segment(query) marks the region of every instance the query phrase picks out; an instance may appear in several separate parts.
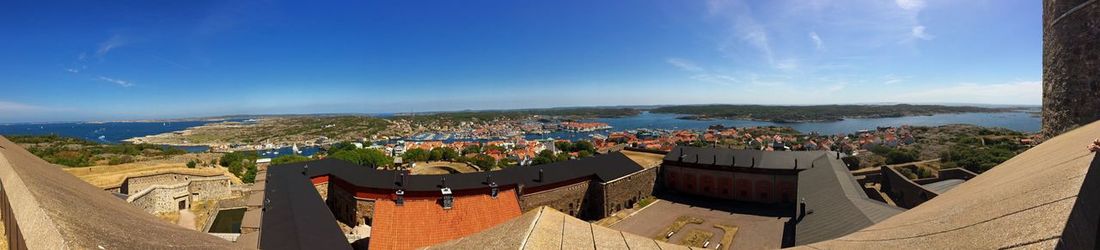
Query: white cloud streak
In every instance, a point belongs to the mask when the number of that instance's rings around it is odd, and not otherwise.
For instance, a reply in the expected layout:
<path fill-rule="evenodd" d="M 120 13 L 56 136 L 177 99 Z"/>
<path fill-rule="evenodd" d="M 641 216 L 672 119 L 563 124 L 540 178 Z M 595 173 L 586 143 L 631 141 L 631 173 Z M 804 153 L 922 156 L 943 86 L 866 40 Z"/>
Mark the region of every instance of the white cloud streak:
<path fill-rule="evenodd" d="M 677 58 L 667 58 L 666 62 L 682 70 L 692 72 L 701 72 L 705 70 L 697 65 L 693 62 L 685 59 Z"/>
<path fill-rule="evenodd" d="M 98 77 L 99 80 L 109 82 L 118 85 L 122 87 L 130 87 L 135 86 L 133 82 L 117 79 L 101 76 Z"/>
<path fill-rule="evenodd" d="M 814 44 L 816 49 L 820 50 L 824 50 L 825 48 L 824 44 L 822 40 L 819 35 L 815 32 L 810 32 L 809 36 L 811 40 L 812 40 Z"/>
<path fill-rule="evenodd" d="M 101 58 L 107 55 L 110 51 L 114 49 L 125 45 L 129 43 L 129 40 L 125 37 L 121 35 L 116 34 L 107 40 L 101 43 L 95 54 L 97 57 Z M 86 57 L 82 53 L 80 57 L 81 58 Z"/>

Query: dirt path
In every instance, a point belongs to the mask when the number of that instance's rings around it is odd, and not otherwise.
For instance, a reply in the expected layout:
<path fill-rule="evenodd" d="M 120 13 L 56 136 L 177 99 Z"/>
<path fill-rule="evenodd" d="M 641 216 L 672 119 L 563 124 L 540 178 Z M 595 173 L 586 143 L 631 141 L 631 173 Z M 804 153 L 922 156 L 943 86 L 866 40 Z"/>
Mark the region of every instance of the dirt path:
<path fill-rule="evenodd" d="M 177 223 L 180 226 L 191 230 L 195 230 L 195 214 L 189 210 L 185 209 L 179 211 L 179 219 Z"/>

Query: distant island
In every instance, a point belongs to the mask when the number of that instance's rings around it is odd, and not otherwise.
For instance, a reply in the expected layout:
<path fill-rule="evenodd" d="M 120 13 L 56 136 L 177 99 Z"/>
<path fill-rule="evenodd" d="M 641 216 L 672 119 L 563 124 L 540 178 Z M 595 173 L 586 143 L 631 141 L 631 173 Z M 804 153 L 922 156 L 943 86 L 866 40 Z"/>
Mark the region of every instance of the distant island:
<path fill-rule="evenodd" d="M 828 105 L 792 106 L 738 105 L 716 104 L 714 105 L 693 105 L 669 106 L 654 108 L 649 112 L 658 113 L 685 114 L 677 119 L 691 120 L 738 119 L 775 122 L 780 123 L 818 122 L 837 121 L 849 118 L 881 118 L 911 116 L 919 116 L 950 113 L 970 113 L 974 112 L 983 113 L 1010 112 L 1018 109 L 1010 108 L 990 108 L 967 106 L 921 105 L 900 104 L 892 105 Z"/>

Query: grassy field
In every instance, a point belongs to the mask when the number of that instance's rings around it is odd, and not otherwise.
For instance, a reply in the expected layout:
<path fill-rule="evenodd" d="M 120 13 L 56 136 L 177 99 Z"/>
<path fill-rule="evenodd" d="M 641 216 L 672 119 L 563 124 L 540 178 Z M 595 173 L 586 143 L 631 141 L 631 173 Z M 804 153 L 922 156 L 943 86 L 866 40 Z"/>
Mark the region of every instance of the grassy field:
<path fill-rule="evenodd" d="M 432 175 L 449 174 L 453 172 L 460 173 L 464 173 L 477 172 L 478 170 L 469 166 L 465 163 L 457 162 L 436 161 L 432 162 L 417 162 L 415 167 L 410 170 L 411 174 L 416 175 Z"/>
<path fill-rule="evenodd" d="M 721 241 L 721 250 L 728 250 L 732 245 L 733 240 L 738 230 L 738 227 L 726 225 L 717 225 L 713 226 L 720 229 L 724 231 Z"/>
<path fill-rule="evenodd" d="M 205 162 L 210 162 L 220 154 L 207 153 L 203 154 L 189 154 L 172 157 L 168 159 L 164 159 L 130 163 L 117 165 L 110 165 L 74 168 L 64 168 L 63 170 L 93 185 L 101 188 L 105 188 L 119 185 L 127 176 L 133 176 L 167 172 L 172 172 L 207 175 L 214 174 L 220 174 L 228 176 L 235 183 L 240 183 L 240 179 L 231 174 L 221 167 L 207 167 L 187 168 L 186 163 L 191 160 L 201 160 Z"/>
<path fill-rule="evenodd" d="M 692 229 L 694 230 L 689 231 L 685 237 L 680 240 L 679 244 L 687 246 L 696 247 L 703 247 L 704 243 L 709 239 L 714 236 L 713 232 L 696 229 Z"/>
<path fill-rule="evenodd" d="M 662 230 L 660 234 L 655 236 L 654 239 L 668 242 L 667 236 L 668 232 L 677 232 L 681 229 L 688 224 L 701 224 L 705 221 L 701 218 L 690 216 L 680 216 L 673 222 Z"/>
<path fill-rule="evenodd" d="M 626 156 L 640 165 L 646 168 L 654 167 L 661 164 L 665 155 L 652 153 L 640 152 L 627 150 L 623 150 L 622 153 Z"/>

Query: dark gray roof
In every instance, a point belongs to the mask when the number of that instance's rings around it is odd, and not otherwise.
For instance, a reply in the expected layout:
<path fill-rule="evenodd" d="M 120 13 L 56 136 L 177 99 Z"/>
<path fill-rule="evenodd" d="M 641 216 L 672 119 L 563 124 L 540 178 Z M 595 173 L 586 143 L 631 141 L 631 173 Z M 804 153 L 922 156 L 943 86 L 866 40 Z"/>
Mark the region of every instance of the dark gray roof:
<path fill-rule="evenodd" d="M 960 184 L 965 182 L 965 180 L 959 179 L 949 179 L 922 185 L 925 188 L 938 194 L 942 194 L 959 185 Z"/>
<path fill-rule="evenodd" d="M 309 178 L 300 172 L 285 168 L 269 168 L 265 191 L 265 199 L 268 203 L 263 213 L 260 234 L 260 248 L 265 249 L 352 249 L 336 222 L 335 218 L 317 192 Z"/>
<path fill-rule="evenodd" d="M 722 167 L 733 167 L 790 170 L 802 170 L 811 168 L 812 161 L 823 154 L 823 151 L 768 151 L 722 148 L 716 147 L 702 147 L 678 146 L 663 158 L 667 162 L 681 162 L 704 165 L 712 165 Z"/>
<path fill-rule="evenodd" d="M 795 225 L 795 245 L 802 245 L 836 238 L 854 232 L 902 212 L 905 210 L 869 198 L 841 160 L 829 153 L 822 151 L 816 151 L 817 157 L 813 162 L 815 167 L 799 173 L 798 197 L 806 201 L 808 211 L 814 212 L 805 216 Z"/>
<path fill-rule="evenodd" d="M 492 172 L 438 175 L 406 175 L 404 183 L 399 183 L 399 171 L 378 170 L 335 159 L 328 159 L 273 166 L 269 167 L 264 198 L 269 201 L 264 213 L 260 239 L 262 249 L 350 249 L 349 245 L 340 230 L 333 215 L 313 187 L 310 177 L 327 175 L 360 187 L 395 190 L 399 188 L 409 192 L 439 192 L 442 177 L 446 177 L 446 186 L 456 191 L 463 190 L 487 188 L 486 178 L 492 173 L 492 181 L 502 186 L 523 184 L 527 189 L 556 184 L 565 181 L 586 178 L 592 178 L 604 182 L 619 178 L 643 169 L 638 164 L 621 153 L 617 153 L 536 166 L 514 167 Z M 544 180 L 538 180 L 539 170 L 543 170 Z"/>
<path fill-rule="evenodd" d="M 402 189 L 409 192 L 428 191 L 437 192 L 442 186 L 442 178 L 446 178 L 446 186 L 454 190 L 478 189 L 488 187 L 488 177 L 499 186 L 523 184 L 527 188 L 534 188 L 580 178 L 595 178 L 600 181 L 609 181 L 643 169 L 641 166 L 620 152 L 580 159 L 533 166 L 517 166 L 496 171 L 439 175 L 406 175 L 404 183 L 400 182 L 401 171 L 376 169 L 357 165 L 337 159 L 329 159 L 273 166 L 272 169 L 289 169 L 300 173 L 304 166 L 308 166 L 307 176 L 329 175 L 360 187 L 383 189 Z M 539 170 L 543 171 L 543 180 L 539 180 Z"/>

